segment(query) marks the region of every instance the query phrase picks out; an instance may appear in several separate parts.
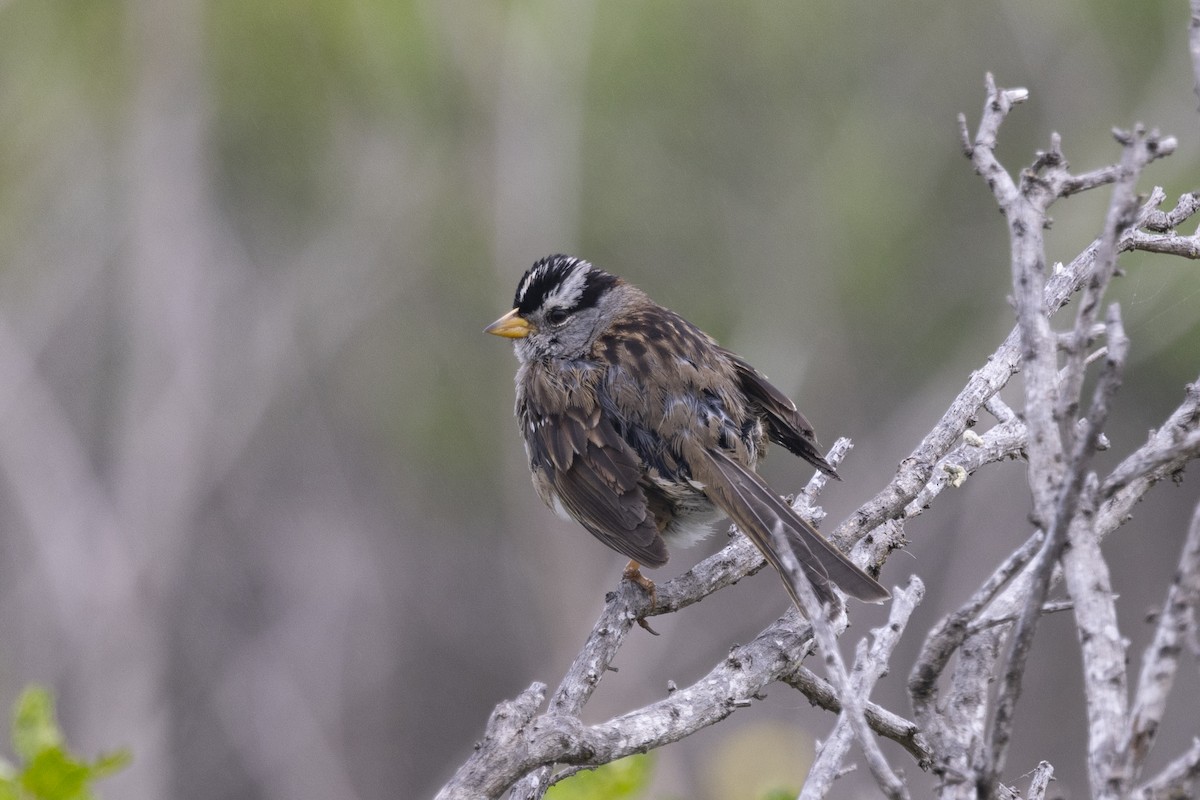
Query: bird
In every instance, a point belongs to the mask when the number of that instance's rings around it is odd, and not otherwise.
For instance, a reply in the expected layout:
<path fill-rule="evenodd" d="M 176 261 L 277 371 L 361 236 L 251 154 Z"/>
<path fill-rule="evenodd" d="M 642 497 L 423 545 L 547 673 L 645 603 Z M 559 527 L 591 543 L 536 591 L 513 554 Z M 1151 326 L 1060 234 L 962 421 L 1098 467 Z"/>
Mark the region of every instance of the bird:
<path fill-rule="evenodd" d="M 891 596 L 883 586 L 846 557 L 787 504 L 755 471 L 770 442 L 777 443 L 832 478 L 841 479 L 819 450 L 814 430 L 792 401 L 751 364 L 629 282 L 576 257 L 558 254 L 537 260 L 520 278 L 511 309 L 483 331 L 513 341 L 517 359 L 515 411 L 537 495 L 560 516 L 577 521 L 599 541 L 631 560 L 623 575 L 645 587 L 655 604 L 654 583 L 641 574 L 640 567 L 657 568 L 668 562 L 668 545 L 686 547 L 707 537 L 720 519 L 727 516 L 777 570 L 798 609 L 805 611 L 799 591 L 787 577 L 772 531 L 781 531 L 820 603 L 841 606 L 833 587 L 860 601 L 878 603 Z"/>

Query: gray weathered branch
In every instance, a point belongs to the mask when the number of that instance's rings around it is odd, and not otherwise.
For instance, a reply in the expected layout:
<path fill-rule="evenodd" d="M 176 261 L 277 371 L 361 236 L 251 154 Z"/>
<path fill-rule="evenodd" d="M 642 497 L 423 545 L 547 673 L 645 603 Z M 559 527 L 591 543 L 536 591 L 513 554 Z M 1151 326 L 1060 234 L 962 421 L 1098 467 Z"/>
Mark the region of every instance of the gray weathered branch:
<path fill-rule="evenodd" d="M 540 798 L 551 782 L 553 765 L 596 765 L 679 740 L 753 703 L 769 683 L 781 680 L 840 717 L 805 787 L 806 796 L 821 797 L 842 769 L 847 746 L 857 739 L 885 795 L 902 798 L 907 790 L 879 753 L 873 734 L 900 742 L 919 764 L 939 772 L 943 797 L 996 796 L 1028 648 L 1050 584 L 1065 573 L 1059 566 L 1063 544 L 1075 543 L 1064 569 L 1083 643 L 1089 705 L 1089 766 L 1095 795 L 1101 778 L 1129 787 L 1148 748 L 1170 681 L 1162 678 L 1187 616 L 1191 586 L 1185 579 L 1164 612 L 1154 676 L 1140 682 L 1132 726 L 1126 725 L 1123 672 L 1107 688 L 1098 683 L 1123 652 L 1099 542 L 1127 519 L 1134 504 L 1158 481 L 1175 474 L 1200 452 L 1200 382 L 1188 387 L 1184 400 L 1162 427 L 1103 480 L 1089 471 L 1091 455 L 1107 444 L 1102 432 L 1127 347 L 1117 308 L 1110 308 L 1105 326 L 1097 322 L 1105 286 L 1115 273 L 1118 252 L 1142 250 L 1195 257 L 1200 247 L 1175 229 L 1200 211 L 1200 197 L 1184 194 L 1174 209 L 1163 211 L 1164 192 L 1157 188 L 1140 207 L 1135 201 L 1136 182 L 1145 164 L 1174 150 L 1174 140 L 1140 130 L 1117 136 L 1125 148 L 1121 162 L 1077 175 L 1069 172 L 1058 136 L 1015 181 L 994 156 L 1002 120 L 1028 92 L 998 89 L 989 75 L 987 104 L 974 138 L 960 119 L 964 150 L 988 183 L 1009 224 L 1018 325 L 979 369 L 885 487 L 838 526 L 831 538 L 868 568 L 878 568 L 904 541 L 903 524 L 985 465 L 1020 456 L 1028 459 L 1036 529 L 1032 538 L 1014 552 L 966 604 L 931 633 L 909 679 L 916 715 L 914 723 L 867 701 L 867 692 L 882 670 L 920 591 L 898 591 L 890 629 L 876 631 L 873 646 L 860 645 L 854 670 L 842 667 L 836 641 L 847 625 L 844 613 L 816 627 L 831 680 L 823 680 L 802 664 L 815 649 L 813 628 L 792 611 L 717 663 L 704 678 L 643 707 L 596 725 L 584 725 L 579 717 L 637 619 L 680 610 L 762 568 L 762 557 L 742 536 L 680 577 L 660 584 L 654 609 L 642 591 L 626 583 L 611 594 L 583 647 L 540 715 L 546 687 L 536 683 L 514 700 L 497 707 L 475 752 L 437 797 L 497 797 L 517 782 L 513 798 Z M 1059 198 L 1107 184 L 1115 187 L 1102 235 L 1067 264 L 1048 269 L 1042 237 L 1046 209 Z M 1140 790 L 1179 786 L 1194 778 L 1200 758 L 1192 750 Z M 1019 369 L 1024 372 L 1025 402 L 1019 415 L 996 396 Z M 988 687 L 1015 626 L 998 707 L 990 705 Z M 1055 332 L 1050 317 L 1082 290 L 1073 326 Z M 1101 377 L 1083 419 L 1078 421 L 1080 389 L 1096 363 Z M 800 513 L 818 520 L 814 501 L 824 481 L 816 478 L 794 503 Z M 1043 762 L 1034 773 L 1029 796 L 1044 796 L 1053 769 Z M 997 423 L 984 431 L 974 430 L 981 408 L 990 411 Z M 836 464 L 849 449 L 849 441 L 839 440 L 829 458 Z"/>
<path fill-rule="evenodd" d="M 887 626 L 872 631 L 873 642 L 869 647 L 864 639 L 857 647 L 855 664 L 841 692 L 843 708 L 833 731 L 820 749 L 800 795 L 801 800 L 817 800 L 827 794 L 842 769 L 843 762 L 853 740 L 857 739 L 865 754 L 873 775 L 886 796 L 893 798 L 908 798 L 907 789 L 887 764 L 869 732 L 868 722 L 865 716 L 866 699 L 880 677 L 886 673 L 891 654 L 903 633 L 912 612 L 924 594 L 924 587 L 919 578 L 913 577 L 908 587 L 895 592 Z"/>
<path fill-rule="evenodd" d="M 1097 446 L 1111 397 L 1119 383 L 1124 341 L 1116 308 L 1110 310 L 1109 331 L 1118 339 L 1110 342 L 1107 363 L 1081 435 L 1074 426 L 1096 311 L 1115 268 L 1122 233 L 1139 218 L 1134 203 L 1137 178 L 1146 164 L 1174 150 L 1175 140 L 1137 129 L 1131 133 L 1116 134 L 1125 148 L 1121 164 L 1079 176 L 1070 175 L 1058 135 L 1051 135 L 1051 146 L 1014 182 L 995 157 L 996 133 L 1016 99 L 1025 99 L 1025 90 L 1000 90 L 989 75 L 985 108 L 976 138 L 966 149 L 978 173 L 984 176 L 1009 225 L 1013 288 L 1021 350 L 1025 395 L 1024 416 L 1028 429 L 1028 477 L 1033 500 L 1035 524 L 1048 534 L 1032 569 L 1033 578 L 1009 648 L 989 736 L 990 753 L 975 765 L 977 786 L 996 786 L 1006 760 L 1016 703 L 1020 697 L 1023 673 L 1050 581 L 1080 507 L 1089 463 Z M 1067 336 L 1067 363 L 1060 378 L 1057 359 L 1060 337 L 1054 333 L 1044 298 L 1048 279 L 1043 233 L 1049 207 L 1062 196 L 1111 182 L 1115 185 L 1103 232 L 1095 245 L 1090 279 L 1085 285 L 1073 330 Z"/>
<path fill-rule="evenodd" d="M 1193 69 L 1193 89 L 1200 99 L 1200 0 L 1191 0 L 1190 6 L 1191 14 L 1189 29 L 1189 47 Z"/>
<path fill-rule="evenodd" d="M 1188 630 L 1194 628 L 1197 614 L 1200 609 L 1200 503 L 1194 513 L 1176 572 L 1160 614 L 1152 644 L 1146 649 L 1124 741 L 1120 750 L 1122 761 L 1117 767 L 1126 785 L 1137 779 L 1153 744 L 1164 714 Z"/>
<path fill-rule="evenodd" d="M 1193 739 L 1192 747 L 1165 767 L 1160 773 L 1133 792 L 1132 797 L 1138 800 L 1158 800 L 1195 797 L 1200 779 L 1200 737 Z"/>

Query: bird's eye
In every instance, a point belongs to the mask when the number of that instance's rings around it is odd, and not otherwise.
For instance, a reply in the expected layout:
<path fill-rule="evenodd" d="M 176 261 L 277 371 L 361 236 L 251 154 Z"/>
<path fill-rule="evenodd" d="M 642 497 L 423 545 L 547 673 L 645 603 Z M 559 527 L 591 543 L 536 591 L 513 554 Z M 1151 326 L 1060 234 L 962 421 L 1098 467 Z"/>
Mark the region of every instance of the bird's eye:
<path fill-rule="evenodd" d="M 545 316 L 546 322 L 553 326 L 559 326 L 565 323 L 570 316 L 568 311 L 562 308 L 552 308 L 546 312 Z"/>

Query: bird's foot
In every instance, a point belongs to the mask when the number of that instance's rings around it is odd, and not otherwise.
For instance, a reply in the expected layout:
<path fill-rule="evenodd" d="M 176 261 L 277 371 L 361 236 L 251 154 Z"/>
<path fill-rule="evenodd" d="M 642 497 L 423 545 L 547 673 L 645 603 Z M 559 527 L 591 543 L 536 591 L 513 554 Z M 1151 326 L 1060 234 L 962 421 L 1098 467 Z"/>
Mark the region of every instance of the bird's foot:
<path fill-rule="evenodd" d="M 623 571 L 623 579 L 632 582 L 644 590 L 649 595 L 649 611 L 657 607 L 657 594 L 654 582 L 640 573 L 640 565 L 635 561 L 630 561 Z M 659 635 L 649 624 L 643 616 L 637 618 L 638 625 L 653 635 Z"/>
<path fill-rule="evenodd" d="M 623 571 L 623 579 L 633 582 L 644 590 L 649 596 L 651 609 L 655 608 L 657 604 L 657 594 L 655 585 L 653 581 L 643 575 L 640 571 L 640 565 L 634 561 L 630 561 Z"/>

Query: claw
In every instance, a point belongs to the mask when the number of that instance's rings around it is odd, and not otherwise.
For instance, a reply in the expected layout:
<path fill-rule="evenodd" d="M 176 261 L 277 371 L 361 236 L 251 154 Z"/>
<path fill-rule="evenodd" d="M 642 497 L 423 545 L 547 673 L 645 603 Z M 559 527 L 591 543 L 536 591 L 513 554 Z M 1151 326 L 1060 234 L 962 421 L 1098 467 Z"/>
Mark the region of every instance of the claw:
<path fill-rule="evenodd" d="M 640 565 L 635 561 L 631 560 L 623 571 L 623 579 L 632 582 L 644 590 L 649 596 L 649 609 L 653 610 L 657 605 L 657 594 L 654 582 L 640 573 Z M 660 635 L 649 625 L 644 616 L 637 619 L 638 625 L 653 635 Z"/>
<path fill-rule="evenodd" d="M 652 580 L 644 576 L 640 571 L 640 565 L 635 561 L 630 561 L 623 571 L 623 579 L 633 582 L 648 593 L 650 600 L 650 609 L 656 608 L 657 603 L 657 596 L 655 584 Z"/>

